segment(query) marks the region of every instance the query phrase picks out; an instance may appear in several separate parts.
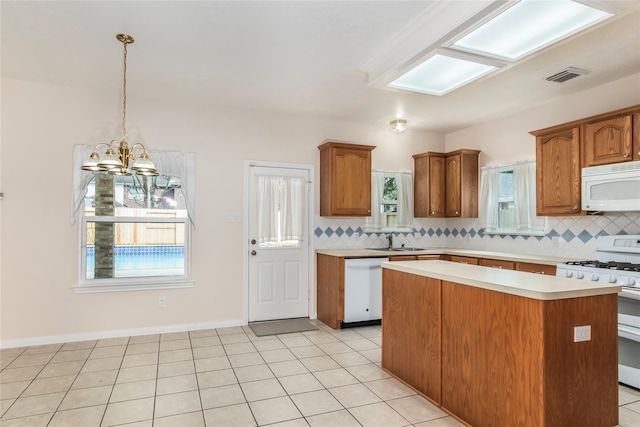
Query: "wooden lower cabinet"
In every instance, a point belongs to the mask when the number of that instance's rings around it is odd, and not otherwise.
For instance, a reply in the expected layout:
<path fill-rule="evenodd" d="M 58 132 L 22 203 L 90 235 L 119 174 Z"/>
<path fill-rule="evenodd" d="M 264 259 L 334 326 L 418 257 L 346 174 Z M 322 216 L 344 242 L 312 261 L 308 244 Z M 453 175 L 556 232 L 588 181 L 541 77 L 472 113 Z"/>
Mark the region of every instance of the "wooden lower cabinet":
<path fill-rule="evenodd" d="M 468 425 L 476 427 L 502 426 L 543 427 L 570 426 L 593 427 L 610 427 L 618 424 L 617 343 L 617 294 L 555 300 L 538 300 L 429 278 L 387 269 L 383 269 L 383 286 L 382 367 Z M 573 342 L 574 326 L 591 325 L 592 341 Z"/>
<path fill-rule="evenodd" d="M 343 257 L 332 256 L 321 254 L 317 254 L 316 260 L 317 278 L 317 318 L 324 323 L 332 328 L 336 329 L 340 329 L 340 320 L 344 318 L 344 283 L 345 263 Z"/>
<path fill-rule="evenodd" d="M 484 259 L 484 258 L 479 260 L 479 266 L 485 266 L 495 268 L 503 269 L 516 270 L 514 261 L 510 261 L 491 259 Z"/>
<path fill-rule="evenodd" d="M 556 266 L 554 265 L 538 264 L 534 263 L 516 262 L 515 264 L 516 268 L 515 269 L 519 271 L 556 276 Z"/>
<path fill-rule="evenodd" d="M 461 256 L 451 255 L 449 261 L 453 262 L 457 262 L 459 263 L 477 265 L 479 264 L 479 258 Z"/>
<path fill-rule="evenodd" d="M 389 261 L 393 262 L 396 261 L 403 261 L 426 260 L 440 260 L 442 256 L 438 255 L 392 255 L 388 257 Z"/>
<path fill-rule="evenodd" d="M 412 386 L 436 403 L 440 404 L 441 377 L 440 372 L 441 361 L 440 336 L 440 290 L 441 286 L 439 280 L 383 269 L 383 302 L 382 326 L 384 334 L 382 352 L 382 363 L 384 368 L 393 372 L 396 376 Z"/>

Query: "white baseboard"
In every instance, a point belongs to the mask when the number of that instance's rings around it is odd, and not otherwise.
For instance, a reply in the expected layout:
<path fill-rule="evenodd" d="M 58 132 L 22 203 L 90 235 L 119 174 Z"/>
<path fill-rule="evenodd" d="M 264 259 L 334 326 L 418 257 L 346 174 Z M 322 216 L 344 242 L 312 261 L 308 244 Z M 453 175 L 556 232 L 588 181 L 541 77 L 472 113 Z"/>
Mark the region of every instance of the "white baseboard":
<path fill-rule="evenodd" d="M 132 336 L 149 335 L 163 333 L 179 332 L 200 330 L 240 326 L 245 326 L 248 322 L 241 320 L 230 320 L 232 321 L 213 322 L 175 325 L 141 328 L 93 332 L 75 334 L 59 335 L 0 341 L 0 349 L 41 345 L 62 343 Z"/>

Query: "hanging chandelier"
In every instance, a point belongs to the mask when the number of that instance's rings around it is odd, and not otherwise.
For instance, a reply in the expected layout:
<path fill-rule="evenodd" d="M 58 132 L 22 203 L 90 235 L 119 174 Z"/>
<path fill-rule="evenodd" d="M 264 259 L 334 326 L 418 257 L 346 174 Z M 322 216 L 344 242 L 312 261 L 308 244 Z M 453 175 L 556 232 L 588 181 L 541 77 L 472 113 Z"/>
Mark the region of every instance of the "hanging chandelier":
<path fill-rule="evenodd" d="M 131 175 L 133 171 L 136 175 L 150 176 L 158 176 L 157 170 L 150 158 L 146 148 L 142 143 L 137 143 L 130 147 L 127 141 L 126 122 L 126 83 L 127 45 L 133 43 L 134 39 L 129 35 L 123 34 L 119 34 L 115 37 L 123 44 L 123 83 L 122 106 L 122 122 L 121 135 L 119 140 L 113 140 L 108 143 L 98 143 L 89 157 L 82 166 L 82 170 L 96 172 L 106 172 L 117 175 Z M 98 150 L 105 150 L 102 156 L 98 155 Z"/>

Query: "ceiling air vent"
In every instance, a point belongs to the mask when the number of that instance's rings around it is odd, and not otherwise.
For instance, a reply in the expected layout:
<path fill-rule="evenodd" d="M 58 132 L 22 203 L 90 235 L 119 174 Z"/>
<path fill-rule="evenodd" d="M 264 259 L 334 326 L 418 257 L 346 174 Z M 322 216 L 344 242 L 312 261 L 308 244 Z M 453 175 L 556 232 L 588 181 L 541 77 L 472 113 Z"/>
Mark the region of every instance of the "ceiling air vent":
<path fill-rule="evenodd" d="M 551 81 L 561 83 L 582 75 L 585 75 L 589 73 L 588 71 L 571 67 L 569 67 L 557 73 L 546 78 L 547 81 Z"/>

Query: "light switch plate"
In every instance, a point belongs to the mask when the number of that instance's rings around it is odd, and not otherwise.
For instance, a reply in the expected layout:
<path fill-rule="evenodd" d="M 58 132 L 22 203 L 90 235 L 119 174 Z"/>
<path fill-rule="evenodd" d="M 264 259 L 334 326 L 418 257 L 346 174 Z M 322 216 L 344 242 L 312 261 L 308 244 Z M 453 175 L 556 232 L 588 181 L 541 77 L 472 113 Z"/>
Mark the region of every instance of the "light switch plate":
<path fill-rule="evenodd" d="M 578 326 L 574 327 L 574 342 L 579 342 L 590 341 L 591 339 L 591 328 L 590 324 L 585 326 Z"/>

